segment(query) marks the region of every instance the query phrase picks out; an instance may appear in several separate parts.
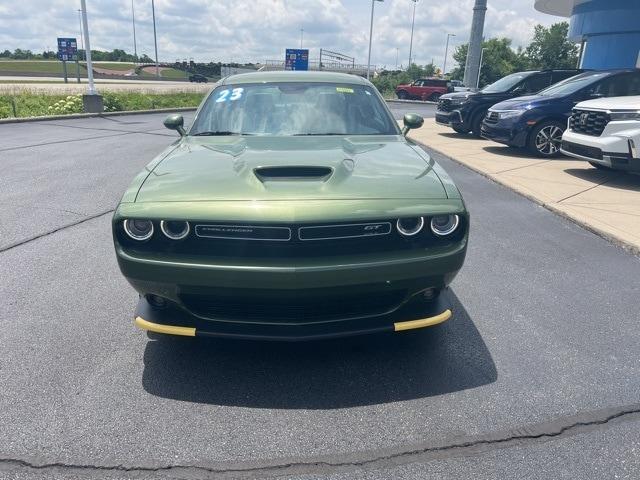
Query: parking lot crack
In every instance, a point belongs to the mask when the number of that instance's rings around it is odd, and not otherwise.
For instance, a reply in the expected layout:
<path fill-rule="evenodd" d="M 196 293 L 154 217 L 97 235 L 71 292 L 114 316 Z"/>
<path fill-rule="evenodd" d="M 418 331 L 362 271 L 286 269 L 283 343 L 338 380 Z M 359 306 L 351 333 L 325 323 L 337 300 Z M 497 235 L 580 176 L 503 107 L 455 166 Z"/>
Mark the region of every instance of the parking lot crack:
<path fill-rule="evenodd" d="M 227 462 L 216 465 L 187 465 L 173 464 L 154 467 L 148 466 L 102 465 L 63 463 L 39 463 L 17 458 L 0 458 L 0 469 L 26 469 L 53 472 L 58 471 L 78 471 L 100 473 L 127 473 L 132 479 L 136 476 L 144 476 L 150 473 L 174 478 L 178 475 L 184 475 L 190 478 L 239 478 L 274 477 L 290 475 L 329 473 L 362 469 L 372 470 L 416 462 L 426 462 L 438 458 L 478 454 L 498 448 L 506 448 L 538 441 L 546 441 L 580 434 L 609 425 L 613 422 L 640 420 L 640 403 L 624 407 L 605 409 L 586 413 L 571 417 L 565 417 L 544 423 L 523 426 L 509 431 L 485 434 L 438 445 L 417 445 L 410 448 L 353 453 L 342 456 L 330 456 L 259 462 Z"/>
<path fill-rule="evenodd" d="M 0 253 L 2 253 L 13 249 L 58 232 L 81 224 L 114 212 L 114 208 L 109 210 L 87 216 L 83 216 L 83 218 L 73 222 L 68 223 L 50 230 L 19 241 L 14 243 L 3 246 L 0 246 Z M 77 212 L 69 212 L 80 216 Z"/>

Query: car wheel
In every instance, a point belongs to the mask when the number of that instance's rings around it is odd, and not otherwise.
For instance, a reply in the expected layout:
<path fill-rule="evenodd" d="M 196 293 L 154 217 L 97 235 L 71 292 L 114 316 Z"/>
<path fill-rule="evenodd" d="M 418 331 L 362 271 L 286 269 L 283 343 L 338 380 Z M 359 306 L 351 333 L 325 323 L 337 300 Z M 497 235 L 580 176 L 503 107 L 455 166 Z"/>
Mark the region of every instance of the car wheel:
<path fill-rule="evenodd" d="M 541 123 L 534 128 L 529 137 L 528 147 L 530 151 L 540 157 L 547 158 L 555 157 L 560 155 L 560 148 L 563 134 L 565 129 L 565 125 L 557 121 L 549 121 Z"/>
<path fill-rule="evenodd" d="M 429 98 L 430 101 L 434 102 L 438 102 L 441 95 L 440 93 L 434 92 Z"/>
<path fill-rule="evenodd" d="M 469 133 L 469 130 L 461 127 L 452 126 L 454 127 L 452 127 L 454 131 L 460 134 L 465 134 Z"/>
<path fill-rule="evenodd" d="M 397 93 L 397 97 L 402 100 L 404 100 L 408 99 L 408 95 L 407 92 L 403 91 L 401 91 Z"/>
<path fill-rule="evenodd" d="M 588 163 L 592 166 L 598 169 L 603 170 L 612 170 L 610 167 L 594 162 L 589 161 Z"/>
<path fill-rule="evenodd" d="M 482 122 L 486 114 L 486 111 L 482 111 L 477 113 L 476 114 L 473 118 L 471 124 L 471 131 L 473 136 L 477 138 L 481 138 L 481 130 Z"/>

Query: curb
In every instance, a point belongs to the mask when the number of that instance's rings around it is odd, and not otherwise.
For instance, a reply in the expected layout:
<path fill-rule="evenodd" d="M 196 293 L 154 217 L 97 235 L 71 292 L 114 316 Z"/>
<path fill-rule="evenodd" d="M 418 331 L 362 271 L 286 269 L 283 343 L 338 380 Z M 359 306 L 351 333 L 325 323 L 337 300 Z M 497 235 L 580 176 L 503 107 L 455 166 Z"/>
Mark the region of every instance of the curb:
<path fill-rule="evenodd" d="M 113 112 L 91 113 L 71 114 L 65 115 L 43 116 L 16 118 L 0 119 L 0 125 L 5 124 L 34 122 L 69 119 L 92 118 L 97 117 L 118 116 L 155 113 L 164 113 L 188 111 L 193 111 L 197 110 L 197 107 L 177 107 L 173 108 L 166 108 L 150 110 L 140 110 Z"/>
<path fill-rule="evenodd" d="M 389 99 L 385 100 L 387 103 L 408 104 L 430 105 L 437 105 L 437 102 L 428 101 L 414 100 Z"/>
<path fill-rule="evenodd" d="M 459 165 L 460 165 L 521 196 L 563 218 L 600 237 L 618 247 L 636 256 L 640 256 L 640 248 L 635 245 L 608 232 L 576 218 L 553 205 L 545 202 L 534 196 L 526 192 L 521 191 L 486 172 L 466 164 L 435 148 L 429 146 L 413 138 L 411 140 L 423 148 L 437 153 Z"/>

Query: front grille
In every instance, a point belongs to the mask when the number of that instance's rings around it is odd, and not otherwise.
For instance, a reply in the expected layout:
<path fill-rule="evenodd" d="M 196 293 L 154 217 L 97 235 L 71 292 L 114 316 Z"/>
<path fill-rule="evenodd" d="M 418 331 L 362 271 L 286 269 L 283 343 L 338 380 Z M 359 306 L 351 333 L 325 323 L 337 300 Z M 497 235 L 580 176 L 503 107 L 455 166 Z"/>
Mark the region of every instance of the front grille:
<path fill-rule="evenodd" d="M 287 295 L 280 291 L 270 296 L 258 291 L 245 290 L 241 295 L 226 295 L 218 289 L 213 293 L 184 293 L 180 295 L 180 300 L 187 309 L 197 315 L 208 319 L 284 323 L 308 323 L 377 316 L 394 311 L 405 301 L 407 290 L 376 291 L 375 284 L 372 289 L 377 293 L 365 292 L 357 292 L 351 293 L 334 289 L 324 289 L 320 291 L 298 290 Z"/>
<path fill-rule="evenodd" d="M 425 249 L 431 247 L 446 246 L 461 240 L 466 230 L 466 218 L 461 216 L 461 224 L 453 235 L 445 238 L 436 237 L 428 227 L 430 218 L 425 217 L 425 227 L 419 234 L 409 237 L 402 236 L 397 232 L 394 220 L 322 224 L 265 224 L 261 225 L 249 224 L 195 221 L 191 221 L 192 233 L 182 241 L 172 241 L 162 235 L 158 224 L 154 222 L 156 233 L 148 242 L 136 242 L 127 237 L 120 222 L 116 231 L 119 242 L 133 254 L 144 254 L 198 257 L 210 259 L 225 258 L 287 259 L 296 258 L 314 258 L 377 254 Z"/>
<path fill-rule="evenodd" d="M 488 112 L 485 118 L 485 122 L 488 123 L 493 124 L 497 124 L 499 120 L 499 113 L 490 111 L 491 112 Z"/>
<path fill-rule="evenodd" d="M 603 159 L 603 154 L 601 149 L 594 147 L 587 146 L 566 141 L 562 141 L 562 147 L 561 147 L 564 151 L 578 155 L 588 158 L 597 159 Z"/>
<path fill-rule="evenodd" d="M 438 105 L 438 110 L 444 112 L 449 112 L 453 111 L 453 106 L 451 100 L 447 99 L 440 99 Z"/>
<path fill-rule="evenodd" d="M 610 115 L 605 112 L 574 109 L 570 118 L 569 125 L 570 130 L 577 133 L 593 136 L 600 136 L 609 122 L 610 122 Z"/>

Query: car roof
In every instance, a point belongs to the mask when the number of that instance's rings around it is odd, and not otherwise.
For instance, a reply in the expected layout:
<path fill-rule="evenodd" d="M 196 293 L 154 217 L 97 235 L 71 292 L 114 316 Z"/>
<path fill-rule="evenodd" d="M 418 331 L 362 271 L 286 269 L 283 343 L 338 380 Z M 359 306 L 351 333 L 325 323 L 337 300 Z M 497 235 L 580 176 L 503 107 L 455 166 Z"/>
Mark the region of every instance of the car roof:
<path fill-rule="evenodd" d="M 241 84 L 271 82 L 299 82 L 304 83 L 315 82 L 319 82 L 363 85 L 370 83 L 362 77 L 354 75 L 342 73 L 307 71 L 271 71 L 269 72 L 255 72 L 238 74 L 229 76 L 221 80 L 220 85 L 233 84 Z"/>

